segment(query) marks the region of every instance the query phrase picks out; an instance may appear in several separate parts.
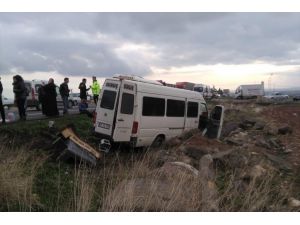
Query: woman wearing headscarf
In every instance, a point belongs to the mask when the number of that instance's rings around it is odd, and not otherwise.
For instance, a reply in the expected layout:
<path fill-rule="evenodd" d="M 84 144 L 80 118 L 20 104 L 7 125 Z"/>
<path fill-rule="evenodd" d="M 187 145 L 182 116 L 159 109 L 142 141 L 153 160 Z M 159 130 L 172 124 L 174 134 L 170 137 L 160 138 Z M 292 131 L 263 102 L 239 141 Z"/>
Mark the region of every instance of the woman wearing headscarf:
<path fill-rule="evenodd" d="M 30 92 L 26 89 L 25 84 L 23 78 L 19 75 L 15 75 L 13 78 L 13 91 L 15 95 L 15 101 L 17 105 L 19 113 L 20 119 L 21 120 L 26 120 L 26 111 L 25 106 L 27 95 Z"/>
<path fill-rule="evenodd" d="M 56 86 L 54 83 L 54 79 L 50 78 L 48 84 L 43 87 L 44 93 L 44 102 L 43 107 L 44 107 L 43 111 L 46 116 L 58 116 L 59 114 L 59 112 L 57 107 L 57 103 L 56 96 L 57 98 Z"/>

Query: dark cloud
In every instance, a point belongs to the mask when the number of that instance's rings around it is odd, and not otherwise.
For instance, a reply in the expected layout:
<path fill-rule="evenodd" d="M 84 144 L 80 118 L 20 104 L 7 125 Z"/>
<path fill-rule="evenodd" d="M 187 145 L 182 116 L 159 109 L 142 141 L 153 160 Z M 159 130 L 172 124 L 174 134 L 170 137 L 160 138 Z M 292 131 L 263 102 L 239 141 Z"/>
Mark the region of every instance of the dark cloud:
<path fill-rule="evenodd" d="M 79 75 L 91 75 L 95 74 L 107 76 L 117 73 L 144 75 L 151 73 L 151 67 L 159 67 L 163 68 L 189 66 L 200 64 L 233 64 L 250 63 L 257 60 L 275 64 L 293 64 L 298 65 L 300 56 L 300 13 L 0 13 L 0 73 L 4 74 L 16 70 L 28 72 L 43 71 L 57 71 L 62 74 Z M 140 46 L 146 46 L 146 49 L 125 50 L 126 44 Z"/>

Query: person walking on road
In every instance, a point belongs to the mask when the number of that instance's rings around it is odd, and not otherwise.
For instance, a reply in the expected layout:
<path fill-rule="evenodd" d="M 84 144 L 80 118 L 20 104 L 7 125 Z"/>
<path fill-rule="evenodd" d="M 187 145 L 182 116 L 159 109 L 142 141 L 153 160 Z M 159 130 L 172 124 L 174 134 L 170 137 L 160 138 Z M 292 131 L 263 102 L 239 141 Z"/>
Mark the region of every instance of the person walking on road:
<path fill-rule="evenodd" d="M 79 86 L 80 92 L 80 97 L 81 101 L 85 100 L 86 102 L 87 98 L 87 91 L 88 91 L 91 89 L 86 87 L 86 81 L 88 81 L 84 78 L 83 77 L 82 81 Z"/>
<path fill-rule="evenodd" d="M 2 100 L 2 96 L 3 88 L 1 80 L 1 77 L 0 80 L 0 109 L 2 121 L 2 124 L 5 124 L 6 120 L 5 119 L 5 112 Z"/>
<path fill-rule="evenodd" d="M 56 85 L 54 83 L 54 79 L 50 78 L 47 85 L 44 86 L 44 94 L 45 92 L 44 101 L 44 105 L 45 109 L 43 109 L 44 114 L 47 116 L 58 116 L 59 114 L 56 97 L 57 97 L 56 89 Z"/>
<path fill-rule="evenodd" d="M 93 99 L 95 104 L 97 105 L 99 94 L 101 90 L 100 84 L 98 82 L 95 76 L 93 76 L 93 84 L 89 87 L 92 89 Z"/>
<path fill-rule="evenodd" d="M 60 85 L 59 91 L 63 101 L 64 110 L 63 108 L 63 114 L 67 114 L 68 112 L 68 99 L 70 91 L 68 86 L 69 80 L 69 78 L 64 78 L 64 82 Z"/>
<path fill-rule="evenodd" d="M 15 95 L 15 101 L 17 105 L 19 113 L 20 119 L 21 120 L 26 120 L 26 108 L 25 110 L 26 99 L 29 93 L 29 91 L 25 86 L 25 84 L 23 78 L 19 75 L 15 75 L 13 78 L 13 91 Z"/>

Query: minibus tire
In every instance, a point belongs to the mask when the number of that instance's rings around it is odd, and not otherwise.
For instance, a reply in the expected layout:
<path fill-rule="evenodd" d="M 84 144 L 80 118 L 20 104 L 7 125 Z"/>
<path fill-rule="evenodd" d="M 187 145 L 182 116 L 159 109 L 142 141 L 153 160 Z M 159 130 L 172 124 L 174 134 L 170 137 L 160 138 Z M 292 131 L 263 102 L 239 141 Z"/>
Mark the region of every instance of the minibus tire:
<path fill-rule="evenodd" d="M 158 135 L 153 142 L 151 146 L 153 148 L 158 148 L 162 146 L 165 142 L 165 137 L 162 135 Z"/>

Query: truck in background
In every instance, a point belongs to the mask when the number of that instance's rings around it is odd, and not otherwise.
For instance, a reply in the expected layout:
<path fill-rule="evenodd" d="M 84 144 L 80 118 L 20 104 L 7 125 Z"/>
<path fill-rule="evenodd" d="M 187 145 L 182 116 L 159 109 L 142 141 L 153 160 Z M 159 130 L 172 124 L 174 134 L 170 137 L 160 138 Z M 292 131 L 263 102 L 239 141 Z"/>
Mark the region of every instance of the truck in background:
<path fill-rule="evenodd" d="M 177 82 L 175 86 L 177 88 L 189 90 L 194 91 L 199 93 L 205 98 L 212 98 L 213 96 L 212 90 L 211 89 L 209 85 L 201 84 L 197 84 L 189 82 Z"/>
<path fill-rule="evenodd" d="M 235 94 L 235 98 L 238 99 L 251 99 L 256 98 L 260 96 L 264 96 L 265 95 L 264 86 L 264 82 L 261 82 L 261 84 L 255 84 L 245 85 L 241 85 L 236 89 Z"/>
<path fill-rule="evenodd" d="M 195 83 L 187 82 L 176 82 L 175 87 L 181 89 L 191 90 L 192 91 L 194 89 Z"/>

